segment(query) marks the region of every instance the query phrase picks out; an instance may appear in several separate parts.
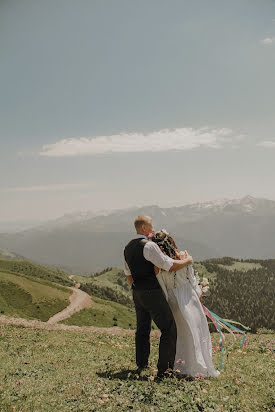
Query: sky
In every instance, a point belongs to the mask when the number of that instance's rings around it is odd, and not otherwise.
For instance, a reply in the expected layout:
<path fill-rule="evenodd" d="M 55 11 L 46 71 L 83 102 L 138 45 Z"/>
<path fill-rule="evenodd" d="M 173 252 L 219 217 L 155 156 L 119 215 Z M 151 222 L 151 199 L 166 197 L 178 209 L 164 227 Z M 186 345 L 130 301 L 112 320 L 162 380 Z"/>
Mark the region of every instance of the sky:
<path fill-rule="evenodd" d="M 275 103 L 275 1 L 269 0 L 77 0 L 0 0 L 0 222 L 43 221 L 81 210 L 99 211 L 152 204 L 167 207 L 222 198 L 234 198 L 249 195 L 275 200 Z"/>

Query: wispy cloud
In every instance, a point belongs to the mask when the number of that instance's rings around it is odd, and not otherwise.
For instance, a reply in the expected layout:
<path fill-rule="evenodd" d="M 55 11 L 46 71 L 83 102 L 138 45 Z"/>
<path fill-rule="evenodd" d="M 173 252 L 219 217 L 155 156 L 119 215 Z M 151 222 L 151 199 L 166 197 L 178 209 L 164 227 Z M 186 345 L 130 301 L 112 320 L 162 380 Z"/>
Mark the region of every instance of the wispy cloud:
<path fill-rule="evenodd" d="M 262 44 L 266 45 L 270 45 L 274 43 L 275 43 L 275 37 L 268 37 L 262 40 L 261 41 Z"/>
<path fill-rule="evenodd" d="M 259 146 L 267 148 L 275 148 L 275 141 L 273 141 L 267 140 L 269 141 L 264 141 L 257 143 L 257 146 Z"/>
<path fill-rule="evenodd" d="M 146 134 L 138 133 L 123 133 L 114 135 L 106 136 L 71 138 L 63 139 L 52 144 L 44 144 L 40 153 L 41 156 L 56 157 L 103 154 L 106 153 L 126 153 L 149 152 L 184 151 L 204 147 L 215 149 L 220 149 L 227 143 L 232 143 L 236 139 L 244 137 L 241 135 L 234 134 L 232 130 L 226 128 L 212 129 L 206 127 L 198 129 L 188 128 L 164 129 Z"/>
<path fill-rule="evenodd" d="M 45 185 L 36 186 L 14 187 L 5 188 L 4 191 L 9 192 L 38 192 L 43 191 L 41 192 L 47 191 L 51 192 L 52 191 L 58 191 L 75 190 L 79 190 L 94 186 L 94 183 L 69 183 L 65 184 Z"/>

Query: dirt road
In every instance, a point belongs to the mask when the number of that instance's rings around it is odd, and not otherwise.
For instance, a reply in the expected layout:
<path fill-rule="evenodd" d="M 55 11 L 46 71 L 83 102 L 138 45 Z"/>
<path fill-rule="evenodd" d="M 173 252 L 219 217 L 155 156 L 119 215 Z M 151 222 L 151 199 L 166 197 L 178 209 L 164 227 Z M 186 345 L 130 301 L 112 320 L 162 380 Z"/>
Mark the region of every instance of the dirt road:
<path fill-rule="evenodd" d="M 69 299 L 70 299 L 70 304 L 65 309 L 60 312 L 57 313 L 50 318 L 47 322 L 47 323 L 52 324 L 59 322 L 71 316 L 75 313 L 85 308 L 88 308 L 92 306 L 92 301 L 90 296 L 85 292 L 79 289 L 80 285 L 81 284 L 77 283 L 72 287 L 69 287 L 73 292 Z"/>
<path fill-rule="evenodd" d="M 58 322 L 72 316 L 72 314 L 84 308 L 92 306 L 92 301 L 90 296 L 85 292 L 79 289 L 80 284 L 76 283 L 74 287 L 70 287 L 73 292 L 70 298 L 70 305 L 60 312 L 51 317 L 46 323 L 38 320 L 28 320 L 23 318 L 11 317 L 4 315 L 0 315 L 0 324 L 7 324 L 18 325 L 38 330 L 63 330 L 106 334 L 114 336 L 115 335 L 126 335 L 131 336 L 135 334 L 135 330 L 129 330 L 118 327 L 103 328 L 91 326 L 86 327 L 82 327 L 71 325 L 66 325 Z M 159 331 L 151 331 L 151 335 L 158 337 L 160 336 Z M 74 275 L 70 275 L 72 280 Z"/>
<path fill-rule="evenodd" d="M 128 330 L 117 327 L 105 328 L 96 327 L 92 326 L 86 327 L 82 327 L 71 325 L 66 325 L 61 323 L 57 323 L 49 324 L 48 322 L 44 322 L 36 320 L 28 320 L 23 318 L 19 318 L 11 317 L 4 315 L 0 315 L 0 326 L 7 324 L 18 325 L 38 330 L 63 330 L 74 331 L 95 333 L 113 335 L 111 336 L 118 335 L 134 335 L 135 331 L 133 330 Z M 156 330 L 151 333 L 156 335 Z"/>

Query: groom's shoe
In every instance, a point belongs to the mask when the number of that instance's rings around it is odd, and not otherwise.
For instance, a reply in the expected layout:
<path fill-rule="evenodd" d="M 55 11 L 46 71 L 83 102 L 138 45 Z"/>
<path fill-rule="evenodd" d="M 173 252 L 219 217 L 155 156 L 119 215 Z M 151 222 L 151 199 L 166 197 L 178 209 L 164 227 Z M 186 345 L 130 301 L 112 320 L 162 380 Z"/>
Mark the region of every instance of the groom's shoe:
<path fill-rule="evenodd" d="M 148 364 L 147 364 L 143 366 L 138 366 L 137 369 L 137 374 L 141 374 L 142 371 L 149 368 Z"/>
<path fill-rule="evenodd" d="M 166 374 L 163 372 L 161 372 L 159 371 L 154 379 L 154 382 L 159 383 L 157 382 L 161 382 L 165 377 L 166 379 Z"/>
<path fill-rule="evenodd" d="M 158 372 L 154 381 L 159 382 L 166 378 L 173 378 L 177 376 L 177 372 L 171 369 L 167 369 L 166 371 L 160 371 Z"/>

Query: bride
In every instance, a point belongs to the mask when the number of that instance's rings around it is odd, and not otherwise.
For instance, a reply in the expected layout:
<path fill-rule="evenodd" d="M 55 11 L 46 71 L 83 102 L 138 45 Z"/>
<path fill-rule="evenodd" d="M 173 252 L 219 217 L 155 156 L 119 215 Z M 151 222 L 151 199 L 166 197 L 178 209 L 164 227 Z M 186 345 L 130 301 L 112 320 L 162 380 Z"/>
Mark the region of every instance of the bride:
<path fill-rule="evenodd" d="M 217 377 L 221 373 L 215 369 L 212 360 L 212 345 L 207 320 L 204 311 L 200 302 L 200 298 L 202 293 L 201 289 L 197 282 L 192 265 L 189 265 L 174 273 L 164 271 L 155 267 L 155 273 L 173 314 L 177 328 L 177 338 L 176 355 L 174 369 L 180 370 L 180 374 L 187 375 L 194 377 L 198 376 L 205 377 Z M 177 248 L 174 240 L 165 230 L 161 230 L 152 234 L 151 240 L 159 245 L 162 252 L 174 259 L 184 259 L 186 252 L 180 252 Z"/>

